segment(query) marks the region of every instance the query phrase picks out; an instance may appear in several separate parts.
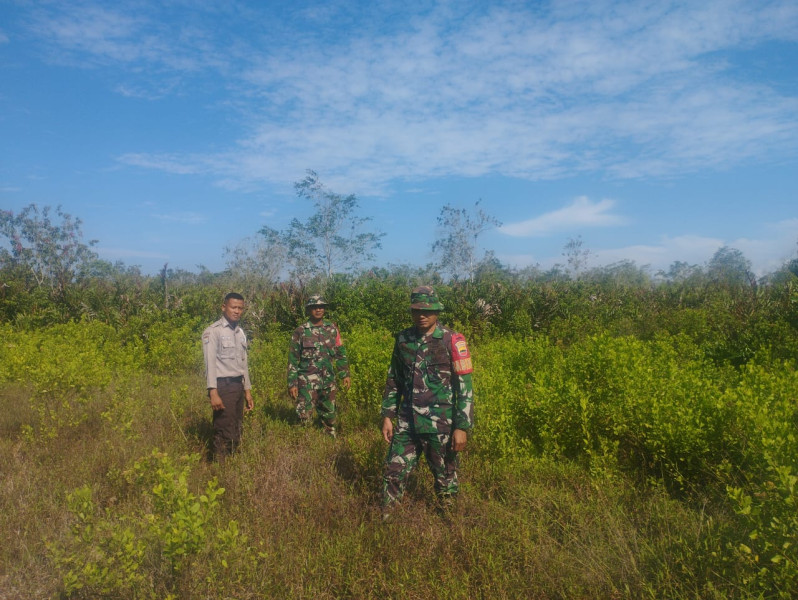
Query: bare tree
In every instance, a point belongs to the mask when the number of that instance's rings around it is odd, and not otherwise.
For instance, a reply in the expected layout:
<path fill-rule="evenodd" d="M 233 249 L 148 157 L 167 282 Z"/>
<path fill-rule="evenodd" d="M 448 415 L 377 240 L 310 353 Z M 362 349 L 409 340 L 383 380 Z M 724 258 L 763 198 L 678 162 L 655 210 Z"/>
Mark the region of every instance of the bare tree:
<path fill-rule="evenodd" d="M 255 289 L 262 286 L 271 284 L 277 281 L 285 264 L 287 251 L 276 232 L 271 233 L 265 227 L 260 231 L 261 237 L 246 237 L 234 246 L 225 248 L 226 262 L 228 269 L 235 278 L 239 279 L 245 289 Z"/>
<path fill-rule="evenodd" d="M 75 279 L 82 269 L 97 259 L 97 254 L 90 249 L 98 242 L 94 239 L 84 244 L 80 220 L 62 211 L 60 206 L 55 209 L 55 220 L 51 216 L 51 207 L 47 206 L 40 210 L 36 204 L 31 204 L 15 214 L 11 211 L 0 211 L 0 239 L 6 238 L 8 247 L 0 247 L 0 267 L 20 270 L 32 278 L 37 286 L 48 286 L 55 292 L 62 293 L 66 286 Z"/>
<path fill-rule="evenodd" d="M 474 209 L 456 208 L 448 204 L 443 206 L 437 219 L 441 236 L 432 244 L 432 252 L 439 256 L 437 262 L 442 270 L 449 273 L 454 279 L 461 279 L 465 277 L 471 282 L 478 267 L 477 257 L 478 239 L 483 233 L 502 224 L 496 218 L 486 213 L 480 206 L 481 199 L 474 204 Z"/>
<path fill-rule="evenodd" d="M 575 238 L 569 238 L 568 242 L 564 246 L 562 255 L 567 258 L 568 268 L 571 273 L 573 278 L 578 278 L 579 274 L 586 268 L 591 253 L 589 249 L 583 247 L 583 242 L 580 235 Z"/>
<path fill-rule="evenodd" d="M 314 171 L 308 170 L 305 178 L 295 184 L 297 195 L 314 203 L 315 212 L 303 223 L 297 219 L 292 220 L 289 230 L 282 232 L 283 241 L 287 248 L 289 256 L 298 259 L 302 256 L 312 259 L 322 273 L 329 279 L 338 270 L 353 272 L 365 261 L 374 259 L 374 250 L 381 248 L 382 232 L 362 231 L 371 218 L 360 216 L 359 202 L 354 194 L 344 196 L 330 191 L 323 185 Z"/>

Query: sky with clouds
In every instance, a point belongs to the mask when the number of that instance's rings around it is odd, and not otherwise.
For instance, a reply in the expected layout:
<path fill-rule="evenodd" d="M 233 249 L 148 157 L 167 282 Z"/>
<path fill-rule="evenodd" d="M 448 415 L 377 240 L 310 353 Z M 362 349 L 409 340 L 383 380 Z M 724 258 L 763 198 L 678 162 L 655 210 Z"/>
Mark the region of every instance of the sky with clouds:
<path fill-rule="evenodd" d="M 760 274 L 776 268 L 798 251 L 798 3 L 792 0 L 470 2 L 326 1 L 277 2 L 188 0 L 98 2 L 0 1 L 0 208 L 16 211 L 31 203 L 58 206 L 83 220 L 85 237 L 98 240 L 99 255 L 154 272 L 163 267 L 223 269 L 225 249 L 267 225 L 278 230 L 311 214 L 308 202 L 296 197 L 293 186 L 312 168 L 331 191 L 356 194 L 373 227 L 385 233 L 379 263 L 426 264 L 439 231 L 435 220 L 443 204 L 471 208 L 476 203 L 503 224 L 481 236 L 480 245 L 513 267 L 562 263 L 565 243 L 578 237 L 589 251 L 591 267 L 628 259 L 657 271 L 677 261 L 703 265 L 724 244 L 742 250 Z"/>

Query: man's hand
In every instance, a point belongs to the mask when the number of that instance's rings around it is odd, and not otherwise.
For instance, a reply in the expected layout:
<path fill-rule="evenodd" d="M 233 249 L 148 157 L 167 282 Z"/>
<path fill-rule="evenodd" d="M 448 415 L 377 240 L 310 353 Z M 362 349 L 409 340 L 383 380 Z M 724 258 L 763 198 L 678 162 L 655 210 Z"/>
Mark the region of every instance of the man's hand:
<path fill-rule="evenodd" d="M 466 446 L 467 440 L 467 435 L 466 431 L 459 429 L 455 429 L 453 433 L 452 440 L 452 449 L 457 452 L 464 450 Z"/>
<path fill-rule="evenodd" d="M 351 377 L 347 376 L 342 379 L 342 387 L 347 390 L 350 388 L 351 382 Z"/>
<path fill-rule="evenodd" d="M 226 409 L 219 394 L 217 388 L 209 388 L 209 395 L 211 406 L 213 411 L 220 411 Z"/>
<path fill-rule="evenodd" d="M 289 387 L 288 392 L 290 397 L 294 400 L 296 400 L 298 396 L 298 387 L 294 386 L 295 387 Z"/>
<path fill-rule="evenodd" d="M 251 392 L 251 390 L 245 390 L 246 407 L 246 411 L 251 411 L 254 407 L 254 403 L 253 398 Z"/>
<path fill-rule="evenodd" d="M 391 419 L 387 417 L 384 417 L 382 427 L 382 434 L 385 441 L 389 443 L 391 442 L 393 435 L 393 425 Z"/>

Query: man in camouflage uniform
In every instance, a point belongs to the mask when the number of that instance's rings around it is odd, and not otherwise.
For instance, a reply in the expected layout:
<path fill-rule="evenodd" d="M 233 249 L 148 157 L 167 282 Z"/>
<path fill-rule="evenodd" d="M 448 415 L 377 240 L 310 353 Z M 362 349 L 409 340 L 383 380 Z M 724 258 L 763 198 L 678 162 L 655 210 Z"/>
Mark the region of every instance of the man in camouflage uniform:
<path fill-rule="evenodd" d="M 390 519 L 390 510 L 402 496 L 407 477 L 417 464 L 419 455 L 423 453 L 434 476 L 434 486 L 441 510 L 450 508 L 459 490 L 457 477 L 458 455 L 466 446 L 467 434 L 473 424 L 473 396 L 471 359 L 464 336 L 441 326 L 437 321 L 439 312 L 444 308 L 431 287 L 423 286 L 411 290 L 411 309 L 414 326 L 397 333 L 382 402 L 382 436 L 390 445 L 384 468 L 382 505 L 385 519 Z M 393 420 L 398 421 L 395 430 Z"/>
<path fill-rule="evenodd" d="M 348 389 L 350 384 L 349 362 L 337 326 L 331 321 L 324 319 L 325 311 L 328 304 L 321 295 L 312 295 L 304 307 L 309 320 L 294 331 L 290 342 L 288 372 L 288 386 L 289 394 L 296 402 L 296 411 L 302 424 L 310 424 L 314 406 L 318 414 L 326 433 L 335 438 L 338 418 L 335 400 L 336 390 L 336 375 L 342 380 L 343 388 Z"/>

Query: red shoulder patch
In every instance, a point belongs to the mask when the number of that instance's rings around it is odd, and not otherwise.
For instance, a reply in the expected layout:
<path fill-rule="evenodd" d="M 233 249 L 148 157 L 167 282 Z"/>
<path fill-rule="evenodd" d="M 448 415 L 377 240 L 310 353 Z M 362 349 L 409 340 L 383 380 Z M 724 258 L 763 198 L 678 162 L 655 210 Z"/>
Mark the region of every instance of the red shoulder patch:
<path fill-rule="evenodd" d="M 335 339 L 334 345 L 337 347 L 342 346 L 343 344 L 339 329 L 338 328 L 336 323 L 331 323 L 332 326 L 336 334 Z"/>
<path fill-rule="evenodd" d="M 465 337 L 459 333 L 454 333 L 452 337 L 452 361 L 454 370 L 456 374 L 461 375 L 472 373 L 473 369 L 471 357 L 466 342 Z"/>

